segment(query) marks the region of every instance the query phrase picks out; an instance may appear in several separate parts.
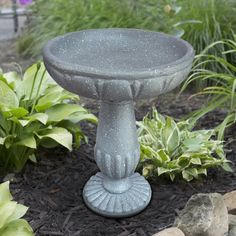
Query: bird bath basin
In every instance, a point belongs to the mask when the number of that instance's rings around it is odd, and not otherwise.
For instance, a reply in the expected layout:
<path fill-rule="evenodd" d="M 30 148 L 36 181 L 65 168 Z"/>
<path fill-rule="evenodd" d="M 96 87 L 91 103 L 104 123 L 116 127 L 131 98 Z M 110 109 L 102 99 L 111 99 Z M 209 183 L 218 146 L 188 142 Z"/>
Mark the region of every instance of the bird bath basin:
<path fill-rule="evenodd" d="M 194 54 L 193 48 L 186 41 L 164 34 L 155 32 L 131 29 L 99 29 L 97 30 L 88 30 L 66 34 L 49 41 L 43 49 L 43 56 L 46 68 L 55 81 L 67 90 L 80 95 L 101 101 L 95 148 L 95 160 L 101 172 L 91 177 L 84 187 L 83 194 L 84 201 L 89 208 L 99 214 L 110 217 L 127 217 L 138 213 L 147 206 L 151 198 L 151 189 L 149 183 L 139 174 L 134 172 L 139 161 L 140 151 L 136 129 L 133 102 L 134 100 L 151 98 L 171 90 L 181 83 L 186 77 L 190 70 Z"/>

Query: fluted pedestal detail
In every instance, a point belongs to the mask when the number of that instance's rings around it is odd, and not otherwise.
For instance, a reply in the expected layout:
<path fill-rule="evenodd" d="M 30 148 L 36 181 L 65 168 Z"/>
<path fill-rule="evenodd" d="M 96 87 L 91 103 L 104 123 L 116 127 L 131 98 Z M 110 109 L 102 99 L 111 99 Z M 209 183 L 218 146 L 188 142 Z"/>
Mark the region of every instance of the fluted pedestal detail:
<path fill-rule="evenodd" d="M 151 196 L 151 189 L 149 184 L 144 178 L 137 173 L 134 173 L 140 158 L 140 150 L 137 135 L 134 112 L 133 101 L 128 101 L 120 103 L 106 102 L 102 102 L 100 111 L 96 142 L 95 151 L 95 159 L 98 166 L 101 171 L 94 176 L 92 176 L 86 184 L 83 193 L 84 200 L 87 206 L 94 211 L 102 215 L 109 217 L 125 217 L 133 215 L 143 210 L 149 203 Z"/>

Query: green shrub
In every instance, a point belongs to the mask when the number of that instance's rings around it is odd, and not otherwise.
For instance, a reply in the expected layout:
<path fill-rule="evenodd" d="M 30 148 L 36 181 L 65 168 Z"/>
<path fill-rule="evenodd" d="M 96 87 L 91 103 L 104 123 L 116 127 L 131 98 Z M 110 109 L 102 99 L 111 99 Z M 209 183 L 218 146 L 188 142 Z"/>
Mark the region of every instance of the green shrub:
<path fill-rule="evenodd" d="M 164 117 L 158 113 L 154 108 L 151 115 L 151 117 L 145 116 L 142 122 L 137 123 L 139 127 L 138 131 L 139 135 L 139 140 L 141 148 L 141 157 L 139 167 L 142 171 L 143 175 L 148 178 L 155 178 L 163 174 L 168 176 L 173 181 L 178 176 L 182 177 L 184 180 L 189 181 L 196 179 L 201 175 L 207 175 L 207 171 L 209 168 L 220 167 L 227 171 L 231 171 L 228 160 L 225 157 L 222 142 L 211 139 L 214 134 L 214 130 L 200 130 L 192 131 L 192 125 L 188 120 L 176 123 L 171 117 Z"/>
<path fill-rule="evenodd" d="M 87 140 L 77 123 L 82 120 L 88 120 L 93 122 L 97 121 L 96 117 L 88 112 L 87 110 L 77 104 L 71 104 L 78 101 L 79 97 L 66 91 L 55 83 L 50 77 L 46 71 L 43 63 L 37 63 L 27 69 L 22 78 L 15 72 L 9 72 L 4 74 L 0 74 L 0 167 L 0 171 L 13 170 L 21 170 L 28 159 L 35 161 L 35 153 L 38 147 L 41 146 L 49 148 L 61 145 L 72 151 L 72 134 L 74 135 L 75 145 L 79 148 L 81 140 Z"/>
<path fill-rule="evenodd" d="M 235 123 L 236 119 L 236 96 L 235 92 L 236 88 L 236 67 L 235 62 L 232 62 L 226 59 L 223 55 L 230 55 L 236 58 L 236 40 L 227 40 L 225 41 L 218 41 L 210 45 L 200 54 L 196 57 L 192 71 L 192 73 L 186 81 L 182 87 L 182 91 L 196 80 L 200 80 L 204 81 L 206 80 L 211 81 L 215 85 L 204 88 L 199 94 L 209 95 L 208 103 L 199 110 L 191 114 L 191 119 L 196 121 L 207 113 L 214 110 L 218 108 L 222 108 L 226 110 L 228 114 L 223 121 L 216 129 L 218 133 L 218 139 L 222 141 L 224 134 L 226 128 Z M 223 47 L 227 47 L 227 51 L 222 51 L 220 57 L 210 53 L 212 48 L 216 47 L 219 45 L 223 45 Z M 206 69 L 202 68 L 202 65 L 211 65 L 213 66 L 217 64 L 218 68 L 222 68 L 220 72 L 218 72 L 215 70 Z"/>
<path fill-rule="evenodd" d="M 234 36 L 232 31 L 236 31 L 236 0 L 181 0 L 177 2 L 182 6 L 182 10 L 175 20 L 179 21 L 184 20 L 190 18 L 202 23 L 192 24 L 186 24 L 182 25 L 184 32 L 183 39 L 187 40 L 191 44 L 192 44 L 196 52 L 196 54 L 200 54 L 206 47 L 214 42 L 219 41 L 223 39 L 229 39 L 233 40 Z M 211 47 L 209 53 L 216 56 L 220 55 L 227 60 L 233 64 L 236 58 L 232 54 L 228 54 L 222 55 L 221 52 L 227 50 L 227 45 L 223 44 L 218 44 L 214 47 Z M 212 81 L 206 80 L 203 81 L 199 79 L 192 84 L 192 88 L 198 91 L 206 86 L 214 84 Z M 222 67 L 220 67 L 216 64 L 210 63 L 212 64 L 202 64 L 202 68 L 203 68 L 220 72 L 222 71 Z"/>
<path fill-rule="evenodd" d="M 17 202 L 11 200 L 13 199 L 11 194 L 9 190 L 9 182 L 5 182 L 5 183 L 0 184 L 0 235 L 3 236 L 32 236 L 34 235 L 33 231 L 31 227 L 26 220 L 20 218 L 25 215 L 26 211 L 27 213 L 28 208 L 23 205 L 17 203 Z"/>
<path fill-rule="evenodd" d="M 176 5 L 174 0 L 159 0 L 158 2 L 155 0 L 89 0 L 91 1 L 83 0 L 54 0 L 50 1 L 44 0 L 37 0 L 32 7 L 33 16 L 28 27 L 28 28 L 18 42 L 19 51 L 25 55 L 39 55 L 43 44 L 48 40 L 56 36 L 69 32 L 93 28 L 109 28 L 113 27 L 128 28 L 139 28 L 156 30 L 178 34 L 182 30 L 173 26 L 176 23 L 175 18 L 178 13 L 179 15 L 180 8 Z"/>

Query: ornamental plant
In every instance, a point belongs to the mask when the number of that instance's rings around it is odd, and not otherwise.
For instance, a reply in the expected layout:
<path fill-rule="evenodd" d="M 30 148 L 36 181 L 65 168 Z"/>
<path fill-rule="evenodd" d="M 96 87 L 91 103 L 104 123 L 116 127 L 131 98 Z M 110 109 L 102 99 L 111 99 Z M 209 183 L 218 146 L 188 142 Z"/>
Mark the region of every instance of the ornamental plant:
<path fill-rule="evenodd" d="M 184 121 L 176 122 L 169 116 L 165 117 L 159 114 L 155 108 L 153 108 L 152 115 L 149 114 L 144 117 L 143 121 L 136 123 L 139 127 L 138 131 L 141 150 L 141 157 L 139 167 L 146 178 L 155 178 L 162 175 L 168 176 L 173 181 L 177 176 L 182 178 L 187 181 L 190 181 L 199 177 L 199 175 L 207 175 L 207 170 L 210 168 L 221 167 L 227 171 L 231 171 L 228 160 L 226 159 L 222 142 L 212 138 L 214 134 L 214 130 L 192 130 L 193 126 L 188 120 Z"/>
<path fill-rule="evenodd" d="M 0 76 L 0 173 L 9 170 L 15 170 L 20 171 L 24 166 L 28 159 L 36 161 L 35 155 L 38 147 L 41 146 L 48 148 L 57 147 L 55 146 L 60 145 L 72 151 L 72 138 L 73 136 L 75 145 L 78 149 L 82 140 L 87 141 L 86 137 L 77 123 L 83 120 L 87 120 L 95 123 L 98 119 L 81 106 L 75 103 L 79 101 L 79 97 L 70 93 L 59 86 L 51 79 L 45 68 L 43 63 L 40 62 L 29 67 L 22 77 L 15 72 L 1 73 Z"/>
<path fill-rule="evenodd" d="M 211 44 L 200 54 L 196 56 L 192 70 L 192 72 L 188 79 L 184 83 L 181 92 L 185 89 L 195 81 L 210 81 L 212 85 L 205 88 L 195 95 L 204 95 L 208 96 L 207 103 L 200 109 L 191 114 L 191 118 L 194 122 L 206 114 L 216 109 L 222 108 L 226 110 L 227 114 L 221 124 L 217 127 L 215 129 L 218 135 L 218 139 L 221 140 L 223 139 L 226 128 L 230 126 L 236 122 L 236 96 L 235 92 L 236 88 L 236 67 L 235 63 L 226 58 L 234 58 L 234 61 L 236 61 L 236 35 L 234 40 L 217 41 Z M 217 56 L 211 53 L 213 48 L 217 47 L 220 45 L 228 50 L 221 51 L 221 55 Z M 220 71 L 213 69 L 205 69 L 208 68 L 215 68 L 213 67 L 220 68 Z"/>
<path fill-rule="evenodd" d="M 29 208 L 25 206 L 17 203 L 18 202 L 12 201 L 13 198 L 9 190 L 9 181 L 0 184 L 0 235 L 5 236 L 34 236 L 33 230 L 26 220 L 20 218 L 24 216 L 28 209 Z"/>

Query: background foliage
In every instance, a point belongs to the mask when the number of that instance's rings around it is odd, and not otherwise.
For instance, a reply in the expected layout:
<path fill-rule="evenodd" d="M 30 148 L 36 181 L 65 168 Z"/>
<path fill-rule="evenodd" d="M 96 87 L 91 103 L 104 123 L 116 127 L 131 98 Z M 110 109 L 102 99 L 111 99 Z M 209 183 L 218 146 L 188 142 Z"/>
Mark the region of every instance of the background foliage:
<path fill-rule="evenodd" d="M 180 37 L 181 36 L 192 44 L 198 54 L 206 47 L 206 46 L 215 41 L 225 38 L 230 39 L 232 36 L 232 32 L 236 27 L 236 1 L 232 0 L 227 0 L 227 4 L 224 0 L 128 0 L 93 0 L 89 1 L 83 0 L 54 0 L 50 1 L 44 0 L 36 0 L 32 7 L 33 16 L 24 34 L 20 39 L 18 43 L 19 51 L 25 55 L 39 55 L 43 44 L 49 39 L 68 32 L 81 30 L 91 28 L 106 28 L 110 27 L 139 28 L 169 33 Z M 212 49 L 215 54 L 225 46 L 219 44 L 220 47 Z"/>

